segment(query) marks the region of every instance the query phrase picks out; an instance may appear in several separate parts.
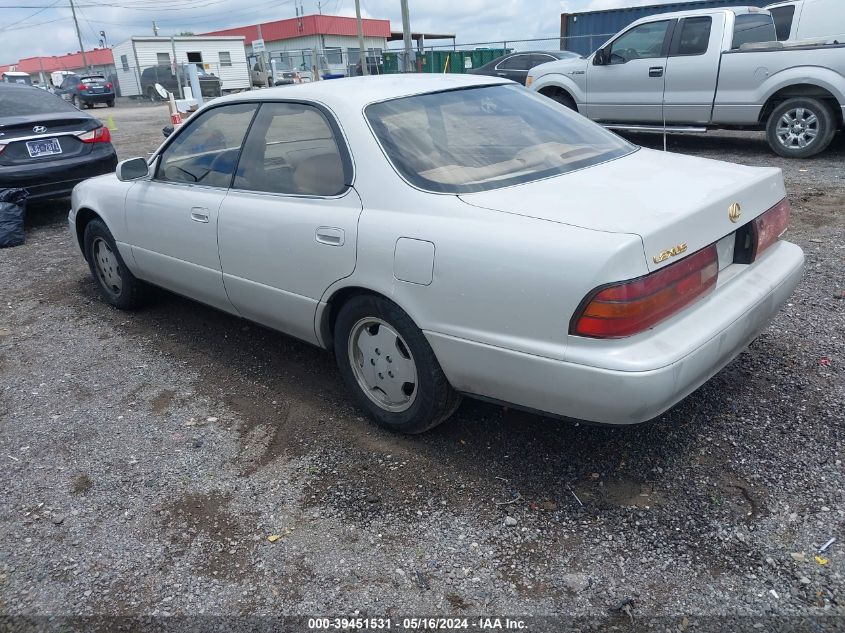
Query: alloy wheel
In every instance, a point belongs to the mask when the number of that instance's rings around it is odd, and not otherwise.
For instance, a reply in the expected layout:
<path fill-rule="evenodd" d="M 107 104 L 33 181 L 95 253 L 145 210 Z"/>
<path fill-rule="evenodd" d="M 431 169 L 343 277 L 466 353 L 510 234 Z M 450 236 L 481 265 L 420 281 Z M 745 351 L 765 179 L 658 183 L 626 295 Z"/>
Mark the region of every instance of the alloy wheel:
<path fill-rule="evenodd" d="M 805 108 L 795 108 L 784 113 L 778 122 L 777 131 L 777 137 L 782 146 L 788 149 L 803 149 L 814 143 L 819 134 L 819 118 L 812 110 Z"/>

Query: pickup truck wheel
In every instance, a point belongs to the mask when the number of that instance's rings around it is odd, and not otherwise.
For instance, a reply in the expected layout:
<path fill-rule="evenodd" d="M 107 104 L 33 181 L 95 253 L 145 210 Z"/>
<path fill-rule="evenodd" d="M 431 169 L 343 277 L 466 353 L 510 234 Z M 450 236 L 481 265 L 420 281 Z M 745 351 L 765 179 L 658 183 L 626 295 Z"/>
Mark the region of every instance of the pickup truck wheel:
<path fill-rule="evenodd" d="M 144 302 L 148 286 L 133 275 L 125 265 L 109 230 L 101 220 L 95 218 L 86 225 L 84 235 L 84 253 L 89 265 L 91 272 L 101 296 L 111 305 L 123 310 L 132 310 Z"/>
<path fill-rule="evenodd" d="M 831 110 L 823 101 L 811 98 L 793 98 L 785 101 L 775 108 L 768 119 L 766 131 L 769 145 L 779 155 L 790 158 L 808 158 L 824 151 L 830 144 L 836 132 L 835 118 Z"/>
<path fill-rule="evenodd" d="M 569 109 L 577 112 L 577 107 L 573 98 L 567 93 L 561 90 L 555 90 L 557 91 L 546 93 L 541 93 Z"/>
<path fill-rule="evenodd" d="M 334 348 L 340 372 L 347 386 L 355 395 L 358 402 L 378 424 L 390 430 L 408 434 L 423 433 L 445 420 L 455 411 L 461 399 L 448 382 L 425 336 L 406 313 L 393 303 L 383 298 L 370 295 L 362 295 L 351 299 L 341 307 L 334 328 Z"/>

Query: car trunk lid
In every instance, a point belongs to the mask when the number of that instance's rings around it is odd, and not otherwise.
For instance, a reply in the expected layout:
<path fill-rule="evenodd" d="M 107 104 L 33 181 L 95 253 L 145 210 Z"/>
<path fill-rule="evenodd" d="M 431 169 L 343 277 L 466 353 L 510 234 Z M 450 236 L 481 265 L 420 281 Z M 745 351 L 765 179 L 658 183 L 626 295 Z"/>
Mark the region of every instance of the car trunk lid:
<path fill-rule="evenodd" d="M 781 201 L 786 196 L 780 170 L 771 168 L 755 168 L 643 149 L 624 157 L 607 163 L 547 179 L 501 189 L 459 196 L 465 203 L 484 208 L 557 222 L 604 232 L 636 234 L 642 239 L 647 266 L 653 272 L 722 239 L 720 260 L 730 260 L 730 236 L 743 226 Z"/>
<path fill-rule="evenodd" d="M 102 125 L 99 121 L 81 113 L 60 112 L 27 116 L 5 117 L 0 120 L 0 165 L 9 166 L 44 160 L 48 158 L 57 159 L 74 157 L 90 152 L 90 146 L 85 144 L 76 136 L 80 133 L 90 131 Z M 48 143 L 55 138 L 55 143 Z"/>

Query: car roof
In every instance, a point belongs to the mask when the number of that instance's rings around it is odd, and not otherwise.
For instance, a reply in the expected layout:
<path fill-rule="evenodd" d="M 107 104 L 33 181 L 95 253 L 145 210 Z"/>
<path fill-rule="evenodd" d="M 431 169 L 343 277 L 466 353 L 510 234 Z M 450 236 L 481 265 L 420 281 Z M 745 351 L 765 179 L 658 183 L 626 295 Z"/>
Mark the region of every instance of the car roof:
<path fill-rule="evenodd" d="M 424 74 L 399 74 L 353 77 L 311 82 L 244 92 L 216 99 L 215 104 L 227 102 L 284 99 L 318 101 L 330 107 L 336 104 L 359 109 L 371 103 L 402 97 L 441 91 L 482 86 L 509 84 L 515 83 L 501 78 L 479 75 L 449 74 Z"/>
<path fill-rule="evenodd" d="M 631 25 L 643 22 L 654 21 L 658 19 L 667 19 L 691 17 L 701 16 L 710 14 L 730 12 L 739 15 L 754 13 L 766 14 L 766 10 L 762 8 L 754 6 L 730 6 L 726 7 L 715 7 L 663 13 L 650 15 L 639 19 Z"/>

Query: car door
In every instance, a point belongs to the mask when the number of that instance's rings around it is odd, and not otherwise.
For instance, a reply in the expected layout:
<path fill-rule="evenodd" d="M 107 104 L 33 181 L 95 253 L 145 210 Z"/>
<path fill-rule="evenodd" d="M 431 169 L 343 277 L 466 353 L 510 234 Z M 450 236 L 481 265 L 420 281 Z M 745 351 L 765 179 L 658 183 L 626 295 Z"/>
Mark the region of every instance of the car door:
<path fill-rule="evenodd" d="M 133 256 L 141 277 L 153 283 L 224 310 L 233 310 L 224 290 L 217 244 L 218 212 L 229 188 L 248 127 L 258 107 L 255 103 L 232 103 L 205 110 L 191 118 L 166 146 L 157 158 L 152 177 L 134 184 L 126 196 L 126 222 Z"/>
<path fill-rule="evenodd" d="M 506 78 L 520 83 L 525 85 L 528 72 L 532 66 L 532 55 L 527 53 L 517 53 L 505 58 L 494 67 L 494 75 Z"/>
<path fill-rule="evenodd" d="M 603 60 L 597 53 L 587 71 L 587 116 L 598 121 L 629 123 L 662 123 L 665 67 L 672 30 L 675 20 L 661 20 L 637 25 L 622 34 L 604 49 L 604 64 L 596 64 Z"/>
<path fill-rule="evenodd" d="M 250 319 L 315 343 L 314 318 L 319 301 L 330 284 L 351 274 L 356 266 L 357 223 L 362 210 L 361 200 L 352 186 L 352 162 L 346 145 L 332 114 L 320 106 L 289 102 L 265 102 L 261 107 L 251 128 L 241 156 L 232 189 L 221 206 L 218 233 L 220 257 L 226 291 L 239 313 Z"/>
<path fill-rule="evenodd" d="M 698 16 L 681 19 L 675 29 L 666 65 L 664 96 L 664 111 L 665 121 L 670 124 L 706 124 L 710 122 L 717 87 L 722 36 L 725 17 L 723 12 L 707 16 Z"/>

